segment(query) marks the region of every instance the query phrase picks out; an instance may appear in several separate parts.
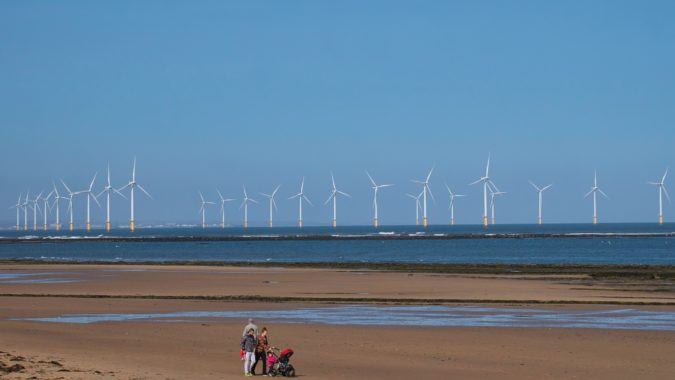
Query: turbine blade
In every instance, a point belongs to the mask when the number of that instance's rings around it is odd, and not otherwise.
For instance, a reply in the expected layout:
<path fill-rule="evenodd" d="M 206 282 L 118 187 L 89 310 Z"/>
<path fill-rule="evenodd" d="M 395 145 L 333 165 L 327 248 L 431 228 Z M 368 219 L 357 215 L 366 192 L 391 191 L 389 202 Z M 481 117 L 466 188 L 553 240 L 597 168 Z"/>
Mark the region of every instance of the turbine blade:
<path fill-rule="evenodd" d="M 594 189 L 592 189 L 583 197 L 586 198 L 590 195 L 596 190 Z"/>
<path fill-rule="evenodd" d="M 373 186 L 377 186 L 377 185 L 367 170 L 365 172 L 367 175 L 369 179 Z"/>
<path fill-rule="evenodd" d="M 602 190 L 598 188 L 598 190 L 605 198 L 609 198 Z"/>
<path fill-rule="evenodd" d="M 434 170 L 434 166 L 432 166 L 432 167 L 426 178 L 426 181 L 424 182 L 428 183 L 432 174 L 433 170 Z"/>
<path fill-rule="evenodd" d="M 222 201 L 223 203 L 224 199 L 221 193 L 218 189 L 216 189 L 220 199 L 221 199 L 221 203 Z"/>
<path fill-rule="evenodd" d="M 73 193 L 72 192 L 70 189 L 63 180 L 64 179 L 60 179 L 61 182 L 66 189 L 69 193 Z M 28 193 L 27 192 L 26 197 L 28 197 Z"/>
<path fill-rule="evenodd" d="M 670 168 L 667 168 L 662 178 L 661 183 L 664 183 L 668 173 L 669 169 Z"/>
<path fill-rule="evenodd" d="M 333 188 L 334 189 L 336 189 L 336 186 L 333 174 L 331 171 L 331 177 Z"/>
<path fill-rule="evenodd" d="M 115 194 L 116 193 L 125 199 L 127 199 L 125 195 L 124 195 L 119 191 L 116 189 L 112 188 L 112 190 Z"/>
<path fill-rule="evenodd" d="M 272 197 L 274 197 L 278 191 L 280 189 L 281 185 L 278 185 L 275 189 L 272 194 Z"/>
<path fill-rule="evenodd" d="M 202 191 L 198 191 L 200 198 L 202 203 L 204 203 L 205 199 L 204 201 L 203 194 L 200 192 Z"/>
<path fill-rule="evenodd" d="M 151 199 L 153 199 L 151 195 L 140 185 L 137 185 L 137 187 Z"/>
<path fill-rule="evenodd" d="M 348 194 L 344 192 L 338 190 L 337 193 L 338 191 L 338 193 L 351 198 L 351 195 Z"/>
<path fill-rule="evenodd" d="M 305 177 L 303 175 L 301 182 L 301 187 L 300 192 L 302 195 L 304 188 Z"/>
<path fill-rule="evenodd" d="M 304 195 L 301 197 L 304 197 L 302 198 L 306 200 L 304 201 L 307 201 L 310 205 L 311 206 L 313 207 L 313 205 L 311 201 Z"/>
<path fill-rule="evenodd" d="M 469 184 L 469 186 L 477 184 L 483 181 L 484 179 L 485 178 L 481 178 Z"/>
<path fill-rule="evenodd" d="M 433 202 L 435 203 L 435 198 L 429 186 L 427 184 L 426 187 L 428 191 L 431 196 Z"/>
<path fill-rule="evenodd" d="M 665 194 L 667 199 L 668 199 L 669 205 L 671 202 L 671 200 L 668 193 L 666 188 L 664 184 L 662 187 L 662 188 Z"/>
<path fill-rule="evenodd" d="M 99 202 L 95 196 L 90 192 L 87 194 L 92 197 L 95 202 L 98 206 L 100 209 L 101 207 L 101 206 Z"/>
<path fill-rule="evenodd" d="M 535 191 L 542 191 L 539 187 L 534 184 L 531 180 L 527 181 L 537 190 Z"/>

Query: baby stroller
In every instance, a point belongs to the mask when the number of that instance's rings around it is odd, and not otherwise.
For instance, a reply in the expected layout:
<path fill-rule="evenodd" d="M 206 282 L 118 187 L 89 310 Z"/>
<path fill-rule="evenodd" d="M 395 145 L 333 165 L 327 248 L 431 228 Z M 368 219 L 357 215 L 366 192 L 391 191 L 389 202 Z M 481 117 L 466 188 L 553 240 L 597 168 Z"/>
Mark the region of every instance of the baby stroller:
<path fill-rule="evenodd" d="M 272 357 L 268 362 L 268 374 L 273 377 L 276 376 L 293 377 L 296 375 L 294 367 L 290 363 L 290 358 L 294 352 L 291 348 L 287 348 L 279 353 L 279 348 L 273 347 L 268 351 Z"/>

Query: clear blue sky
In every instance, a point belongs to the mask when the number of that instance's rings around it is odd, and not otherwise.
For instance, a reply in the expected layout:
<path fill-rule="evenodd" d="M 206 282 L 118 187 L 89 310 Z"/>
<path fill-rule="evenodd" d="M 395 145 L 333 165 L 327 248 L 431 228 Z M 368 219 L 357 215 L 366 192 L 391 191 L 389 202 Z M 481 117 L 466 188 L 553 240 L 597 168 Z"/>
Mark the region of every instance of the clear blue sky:
<path fill-rule="evenodd" d="M 657 213 L 656 189 L 645 184 L 660 177 L 667 166 L 674 166 L 675 118 L 675 3 L 671 1 L 424 1 L 236 1 L 113 1 L 5 1 L 0 3 L 0 197 L 6 205 L 0 223 L 5 227 L 14 223 L 13 203 L 20 192 L 41 190 L 60 177 L 76 188 L 84 188 L 95 171 L 101 175 L 110 161 L 115 186 L 128 181 L 132 157 L 137 154 L 139 181 L 156 199 L 139 201 L 137 222 L 198 222 L 198 189 L 215 201 L 215 187 L 238 199 L 244 182 L 252 194 L 269 191 L 281 183 L 278 221 L 294 224 L 297 204 L 284 199 L 298 190 L 300 177 L 307 176 L 306 192 L 316 207 L 306 209 L 306 223 L 328 225 L 331 209 L 323 204 L 330 192 L 330 169 L 334 172 L 340 188 L 354 196 L 338 203 L 340 224 L 371 223 L 371 194 L 365 168 L 378 180 L 397 184 L 381 193 L 381 223 L 412 222 L 414 204 L 402 194 L 418 189 L 408 179 L 421 177 L 436 164 L 431 186 L 437 201 L 429 209 L 431 223 L 446 223 L 448 218 L 444 181 L 467 196 L 457 206 L 458 223 L 481 223 L 481 188 L 466 185 L 481 176 L 489 152 L 493 158 L 493 179 L 506 194 L 497 205 L 498 220 L 507 224 L 536 221 L 536 195 L 526 180 L 555 185 L 545 198 L 545 219 L 550 222 L 590 222 L 592 202 L 584 197 L 597 167 L 601 187 L 612 199 L 600 201 L 600 216 L 603 221 L 654 221 Z M 128 219 L 128 207 L 122 199 L 115 199 L 113 220 L 120 223 Z M 267 212 L 260 205 L 249 210 L 254 223 L 262 224 Z M 233 222 L 241 223 L 241 212 L 232 203 L 227 211 Z M 666 220 L 674 221 L 675 207 L 666 205 Z M 79 222 L 84 218 L 81 198 L 76 207 Z M 94 223 L 102 223 L 103 210 L 94 211 Z M 210 209 L 210 218 L 215 222 L 216 208 Z"/>

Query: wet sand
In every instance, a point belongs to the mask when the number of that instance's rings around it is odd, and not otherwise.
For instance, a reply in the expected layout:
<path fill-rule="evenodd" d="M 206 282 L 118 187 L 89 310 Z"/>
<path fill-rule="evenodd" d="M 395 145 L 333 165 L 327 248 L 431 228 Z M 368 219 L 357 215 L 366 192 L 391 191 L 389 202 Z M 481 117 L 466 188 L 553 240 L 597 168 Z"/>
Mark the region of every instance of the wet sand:
<path fill-rule="evenodd" d="M 57 283 L 0 283 L 0 362 L 4 365 L 22 364 L 24 370 L 1 375 L 9 379 L 99 379 L 103 378 L 138 379 L 232 379 L 244 376 L 238 356 L 238 338 L 245 320 L 223 319 L 184 323 L 170 323 L 154 321 L 108 322 L 81 325 L 12 320 L 8 318 L 51 316 L 74 313 L 126 313 L 204 310 L 261 310 L 332 306 L 336 300 L 351 303 L 386 299 L 390 303 L 445 299 L 448 305 L 472 305 L 453 301 L 458 299 L 479 302 L 500 299 L 505 301 L 490 306 L 533 307 L 527 300 L 555 303 L 536 307 L 571 309 L 639 308 L 674 311 L 673 295 L 662 282 L 609 282 L 592 280 L 583 275 L 541 276 L 450 275 L 367 271 L 230 267 L 1 265 L 0 273 L 43 273 L 36 276 L 13 277 L 24 279 L 69 279 L 77 282 Z M 374 327 L 309 324 L 283 324 L 262 320 L 258 322 L 271 328 L 271 343 L 296 349 L 292 362 L 302 377 L 327 379 L 444 378 L 475 379 L 664 379 L 675 373 L 675 332 L 562 328 L 407 327 Z M 268 297 L 266 301 L 239 302 L 218 299 L 219 296 L 255 295 Z M 605 300 L 627 303 L 618 306 L 593 304 Z M 290 302 L 269 302 L 280 297 L 293 297 Z M 554 304 L 558 301 L 585 302 L 576 305 Z M 640 302 L 663 305 L 639 306 Z M 214 297 L 206 301 L 199 297 L 206 295 Z"/>

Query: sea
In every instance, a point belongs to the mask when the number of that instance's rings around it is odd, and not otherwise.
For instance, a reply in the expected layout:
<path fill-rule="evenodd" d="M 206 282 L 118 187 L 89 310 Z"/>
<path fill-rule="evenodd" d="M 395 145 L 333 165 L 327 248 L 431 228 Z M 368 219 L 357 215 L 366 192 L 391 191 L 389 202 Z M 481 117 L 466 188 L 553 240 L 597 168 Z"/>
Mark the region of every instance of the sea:
<path fill-rule="evenodd" d="M 103 230 L 95 229 L 86 234 L 84 230 L 66 231 L 0 231 L 0 260 L 155 262 L 177 261 L 224 262 L 320 263 L 326 262 L 373 263 L 506 264 L 615 264 L 638 265 L 675 265 L 675 223 L 659 224 L 608 224 L 491 225 L 487 228 L 479 225 L 431 226 L 425 229 L 419 226 L 383 226 L 377 229 L 369 226 L 321 227 L 227 228 L 139 228 L 133 234 L 125 229 L 115 229 L 108 233 Z"/>

